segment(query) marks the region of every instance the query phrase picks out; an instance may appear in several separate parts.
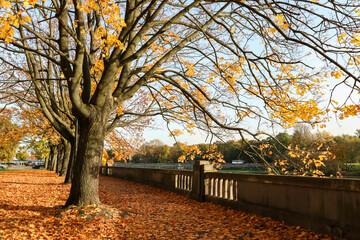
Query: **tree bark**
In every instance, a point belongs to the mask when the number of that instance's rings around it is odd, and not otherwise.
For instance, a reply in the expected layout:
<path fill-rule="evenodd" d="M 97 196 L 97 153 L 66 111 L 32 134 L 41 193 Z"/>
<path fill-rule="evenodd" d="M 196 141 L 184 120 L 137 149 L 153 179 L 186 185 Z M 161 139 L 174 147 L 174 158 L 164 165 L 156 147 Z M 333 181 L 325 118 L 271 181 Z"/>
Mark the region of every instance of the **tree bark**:
<path fill-rule="evenodd" d="M 50 160 L 50 152 L 49 155 L 46 157 L 45 162 L 45 167 L 43 167 L 47 170 L 49 170 Z"/>
<path fill-rule="evenodd" d="M 65 180 L 64 183 L 67 184 L 71 183 L 72 181 L 73 174 L 75 162 L 75 156 L 76 156 L 74 144 L 75 143 L 71 144 L 71 149 L 69 163 L 66 172 Z"/>
<path fill-rule="evenodd" d="M 67 170 L 65 179 L 64 183 L 67 184 L 71 183 L 72 181 L 74 170 L 75 163 L 76 159 L 76 155 L 78 147 L 78 128 L 79 130 L 78 124 L 78 120 L 76 119 L 74 123 L 75 127 L 75 135 L 71 142 L 70 140 L 71 146 L 71 150 L 69 164 Z"/>
<path fill-rule="evenodd" d="M 48 164 L 45 167 L 46 170 L 52 171 L 53 167 L 54 155 L 53 146 L 51 146 L 53 145 L 49 146 L 50 151 L 48 157 L 48 161 L 47 159 Z"/>
<path fill-rule="evenodd" d="M 62 142 L 57 145 L 57 150 L 58 150 L 56 159 L 55 170 L 56 173 L 59 174 L 62 164 L 64 152 L 64 146 Z"/>
<path fill-rule="evenodd" d="M 63 156 L 61 168 L 59 174 L 59 176 L 64 176 L 66 175 L 69 164 L 71 153 L 71 146 L 70 142 L 68 142 L 65 138 L 63 141 L 63 152 L 64 150 Z"/>
<path fill-rule="evenodd" d="M 51 158 L 50 163 L 51 163 L 50 167 L 50 171 L 55 171 L 56 169 L 58 150 L 57 145 L 53 145 L 50 147 L 51 151 Z"/>
<path fill-rule="evenodd" d="M 106 120 L 108 114 L 99 111 L 98 113 L 93 113 L 90 119 L 83 120 L 79 120 L 79 138 L 75 164 L 70 195 L 65 205 L 66 206 L 75 205 L 79 206 L 94 205 L 100 205 L 98 190 L 100 165 L 102 157 L 104 144 Z"/>

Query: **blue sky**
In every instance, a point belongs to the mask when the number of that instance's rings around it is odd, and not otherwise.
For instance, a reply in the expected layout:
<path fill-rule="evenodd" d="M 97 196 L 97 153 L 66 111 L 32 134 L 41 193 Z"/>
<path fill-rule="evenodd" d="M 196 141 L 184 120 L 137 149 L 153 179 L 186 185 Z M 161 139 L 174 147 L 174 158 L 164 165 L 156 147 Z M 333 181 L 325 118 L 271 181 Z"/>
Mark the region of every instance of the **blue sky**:
<path fill-rule="evenodd" d="M 346 134 L 353 135 L 355 134 L 356 129 L 360 129 L 360 117 L 350 117 L 343 120 L 336 120 L 334 116 L 327 125 L 327 127 L 322 129 L 313 129 L 314 134 L 318 130 L 322 131 L 326 131 L 330 133 L 335 136 Z M 163 143 L 171 146 L 175 142 L 173 138 L 169 137 L 169 133 L 165 127 L 161 129 L 149 129 L 145 130 L 144 135 L 145 140 L 148 141 L 155 139 L 160 139 Z M 182 142 L 186 142 L 189 144 L 197 144 L 206 142 L 206 135 L 199 133 L 191 136 L 185 134 L 182 136 L 178 137 L 178 141 Z M 280 130 L 280 132 L 286 131 L 287 133 L 292 134 L 293 130 L 291 128 L 286 130 Z"/>

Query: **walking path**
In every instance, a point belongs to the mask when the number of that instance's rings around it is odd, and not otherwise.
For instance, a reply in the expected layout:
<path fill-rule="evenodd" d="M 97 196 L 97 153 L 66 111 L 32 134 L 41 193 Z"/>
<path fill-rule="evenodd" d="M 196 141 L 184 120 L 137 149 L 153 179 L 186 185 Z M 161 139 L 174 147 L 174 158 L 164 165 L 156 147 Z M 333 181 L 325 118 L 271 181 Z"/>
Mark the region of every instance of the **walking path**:
<path fill-rule="evenodd" d="M 295 226 L 290 227 L 267 218 L 262 218 L 210 203 L 199 203 L 181 195 L 131 182 L 108 177 L 100 177 L 100 196 L 102 203 L 115 207 L 128 215 L 117 219 L 107 220 L 101 217 L 96 217 L 89 220 L 77 217 L 76 209 L 66 211 L 63 215 L 58 214 L 68 195 L 70 186 L 62 184 L 64 177 L 58 177 L 55 173 L 42 170 L 19 170 L 17 171 L 0 171 L 0 239 L 331 239 L 326 236 L 314 233 Z"/>

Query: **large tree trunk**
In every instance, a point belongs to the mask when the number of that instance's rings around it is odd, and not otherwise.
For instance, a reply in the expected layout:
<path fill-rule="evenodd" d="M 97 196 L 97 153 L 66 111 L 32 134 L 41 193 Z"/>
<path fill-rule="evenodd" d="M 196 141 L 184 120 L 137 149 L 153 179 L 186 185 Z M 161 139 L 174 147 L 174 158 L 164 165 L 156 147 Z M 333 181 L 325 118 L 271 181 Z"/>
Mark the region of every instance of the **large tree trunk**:
<path fill-rule="evenodd" d="M 79 120 L 79 138 L 75 164 L 70 195 L 65 206 L 75 205 L 79 206 L 94 205 L 99 205 L 100 203 L 98 192 L 99 176 L 100 165 L 102 157 L 103 151 L 105 132 L 106 119 L 107 115 L 103 113 L 101 113 L 96 116 L 93 115 L 91 120 Z"/>

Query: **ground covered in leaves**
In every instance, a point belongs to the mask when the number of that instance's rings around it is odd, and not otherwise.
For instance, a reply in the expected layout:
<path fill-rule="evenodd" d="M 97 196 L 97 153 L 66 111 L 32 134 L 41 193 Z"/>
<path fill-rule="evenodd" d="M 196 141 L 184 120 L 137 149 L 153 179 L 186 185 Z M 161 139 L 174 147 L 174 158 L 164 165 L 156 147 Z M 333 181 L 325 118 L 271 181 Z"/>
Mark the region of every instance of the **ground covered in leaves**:
<path fill-rule="evenodd" d="M 21 171 L 0 171 L 0 239 L 155 239 L 331 239 L 297 227 L 290 227 L 267 218 L 262 218 L 210 203 L 199 203 L 186 197 L 158 189 L 123 180 L 106 177 L 101 177 L 100 184 L 100 196 L 103 203 L 111 206 L 114 208 L 96 208 L 90 205 L 84 209 L 70 208 L 62 212 L 61 207 L 65 202 L 69 192 L 70 186 L 63 184 L 63 177 L 57 177 L 55 173 L 42 170 L 25 170 Z M 113 219 L 108 219 L 102 214 L 96 214 L 102 211 L 110 211 L 119 212 Z"/>

